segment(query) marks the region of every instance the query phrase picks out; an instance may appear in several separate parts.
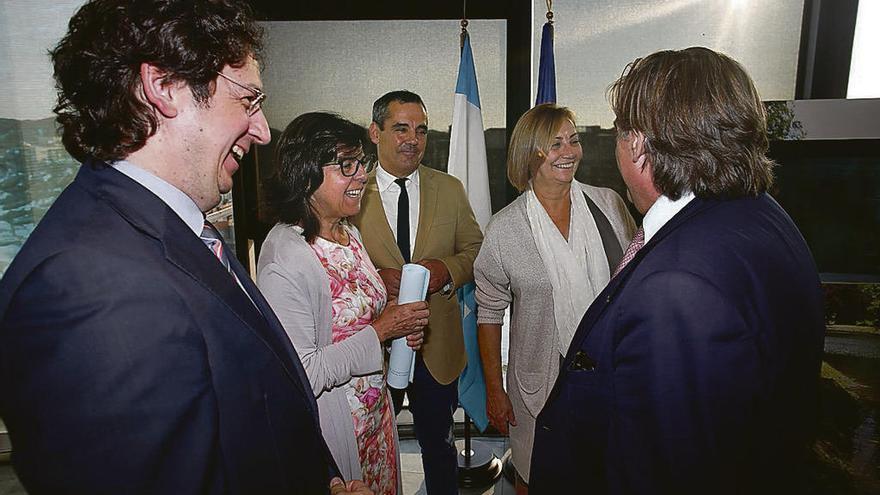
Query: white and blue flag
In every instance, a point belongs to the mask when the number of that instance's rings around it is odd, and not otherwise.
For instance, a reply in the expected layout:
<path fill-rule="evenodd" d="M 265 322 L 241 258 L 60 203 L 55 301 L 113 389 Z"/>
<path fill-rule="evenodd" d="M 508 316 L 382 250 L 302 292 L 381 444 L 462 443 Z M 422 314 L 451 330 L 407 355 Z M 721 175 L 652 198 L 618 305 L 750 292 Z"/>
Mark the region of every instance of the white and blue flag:
<path fill-rule="evenodd" d="M 465 32 L 454 100 L 453 119 L 450 141 L 448 172 L 459 179 L 463 184 L 480 228 L 484 231 L 491 216 L 487 159 L 484 132 L 476 74 L 469 36 Z M 488 425 L 485 386 L 477 338 L 476 305 L 474 295 L 474 284 L 470 283 L 458 289 L 457 295 L 460 303 L 465 345 L 468 362 L 459 379 L 459 402 L 480 431 L 484 431 Z"/>

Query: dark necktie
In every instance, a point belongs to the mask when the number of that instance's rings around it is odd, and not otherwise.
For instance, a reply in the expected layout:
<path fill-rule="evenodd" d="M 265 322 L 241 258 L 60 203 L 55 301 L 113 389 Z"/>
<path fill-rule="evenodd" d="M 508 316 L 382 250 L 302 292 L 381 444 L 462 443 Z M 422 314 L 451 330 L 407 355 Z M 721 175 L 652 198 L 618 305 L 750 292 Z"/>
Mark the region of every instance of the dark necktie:
<path fill-rule="evenodd" d="M 222 241 L 222 236 L 210 222 L 205 221 L 202 232 L 200 236 L 201 240 L 205 243 L 227 270 L 231 273 L 230 263 Z"/>
<path fill-rule="evenodd" d="M 398 199 L 397 216 L 397 244 L 403 257 L 405 263 L 409 263 L 411 259 L 409 223 L 409 200 L 406 185 L 407 178 L 399 178 L 394 181 L 400 186 L 400 191 Z"/>
<path fill-rule="evenodd" d="M 636 254 L 644 245 L 644 230 L 640 226 L 635 233 L 633 238 L 626 250 L 620 262 L 614 272 L 611 278 L 616 277 L 630 261 L 634 258 Z"/>

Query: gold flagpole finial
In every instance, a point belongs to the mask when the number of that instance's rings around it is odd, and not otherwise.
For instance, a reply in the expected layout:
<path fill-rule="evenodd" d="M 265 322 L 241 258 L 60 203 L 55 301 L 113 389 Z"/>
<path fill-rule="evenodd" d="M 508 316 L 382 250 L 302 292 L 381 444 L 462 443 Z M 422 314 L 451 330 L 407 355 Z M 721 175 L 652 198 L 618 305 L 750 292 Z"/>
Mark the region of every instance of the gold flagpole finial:
<path fill-rule="evenodd" d="M 547 20 L 547 22 L 551 23 L 555 22 L 553 20 L 554 15 L 552 9 L 552 0 L 546 0 L 547 10 L 546 16 Z"/>

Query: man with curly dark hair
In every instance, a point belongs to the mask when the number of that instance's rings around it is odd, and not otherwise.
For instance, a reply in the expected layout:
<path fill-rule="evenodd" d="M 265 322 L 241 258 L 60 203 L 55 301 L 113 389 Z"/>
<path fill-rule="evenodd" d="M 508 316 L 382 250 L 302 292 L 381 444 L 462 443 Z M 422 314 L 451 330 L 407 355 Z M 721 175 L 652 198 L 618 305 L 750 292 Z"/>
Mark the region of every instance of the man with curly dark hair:
<path fill-rule="evenodd" d="M 251 146 L 270 141 L 269 127 L 260 107 L 264 99 L 259 68 L 262 34 L 248 7 L 237 0 L 92 0 L 71 18 L 68 32 L 51 53 L 58 92 L 56 111 L 66 149 L 83 164 L 78 175 L 41 221 L 0 282 L 0 410 L 13 442 L 13 465 L 28 493 L 116 494 L 121 493 L 368 493 L 359 481 L 343 484 L 320 432 L 316 404 L 300 362 L 280 323 L 241 265 L 225 252 L 223 240 L 204 216 L 232 186 L 232 177 Z"/>

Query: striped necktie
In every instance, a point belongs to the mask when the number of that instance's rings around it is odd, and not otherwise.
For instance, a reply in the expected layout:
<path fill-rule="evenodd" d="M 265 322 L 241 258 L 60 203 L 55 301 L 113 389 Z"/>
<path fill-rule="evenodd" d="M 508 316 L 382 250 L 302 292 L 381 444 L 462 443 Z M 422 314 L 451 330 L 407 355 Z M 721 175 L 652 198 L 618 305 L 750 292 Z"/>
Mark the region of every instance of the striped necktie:
<path fill-rule="evenodd" d="M 231 268 L 230 261 L 225 251 L 222 236 L 211 223 L 206 220 L 200 238 L 226 269 L 236 283 L 245 294 L 257 310 L 260 311 L 258 307 L 237 276 Z"/>
<path fill-rule="evenodd" d="M 232 273 L 229 260 L 224 248 L 221 235 L 211 223 L 206 220 L 200 238 L 230 273 Z"/>

